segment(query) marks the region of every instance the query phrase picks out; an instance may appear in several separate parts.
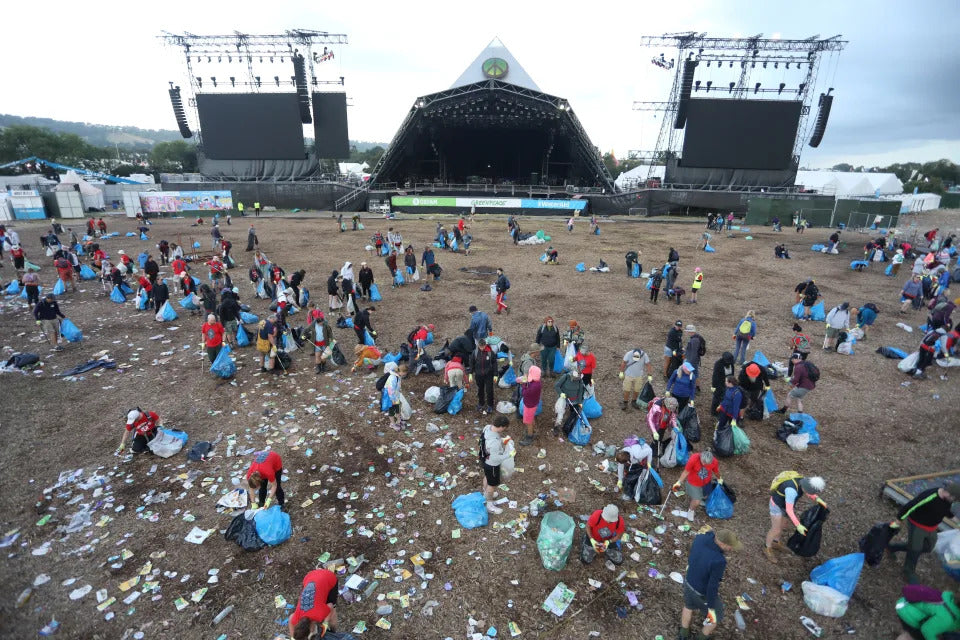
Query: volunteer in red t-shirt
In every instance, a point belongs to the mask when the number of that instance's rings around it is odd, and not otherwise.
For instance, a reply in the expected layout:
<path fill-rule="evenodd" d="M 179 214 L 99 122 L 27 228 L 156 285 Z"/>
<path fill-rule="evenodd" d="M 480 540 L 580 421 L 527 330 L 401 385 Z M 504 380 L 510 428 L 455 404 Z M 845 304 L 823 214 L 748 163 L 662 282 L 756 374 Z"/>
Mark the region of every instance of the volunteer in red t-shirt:
<path fill-rule="evenodd" d="M 187 271 L 187 264 L 183 258 L 177 258 L 172 262 L 171 267 L 175 275 L 179 277 Z"/>
<path fill-rule="evenodd" d="M 222 324 L 218 322 L 214 314 L 209 314 L 206 321 L 202 326 L 201 330 L 203 342 L 207 352 L 210 362 L 213 363 L 221 350 L 225 333 L 225 329 Z"/>
<path fill-rule="evenodd" d="M 596 510 L 587 521 L 587 535 L 582 537 L 581 553 L 580 558 L 584 564 L 590 564 L 595 558 L 597 553 L 604 552 L 607 559 L 619 566 L 623 561 L 620 539 L 625 530 L 625 523 L 616 506 L 609 503 L 605 508 Z"/>
<path fill-rule="evenodd" d="M 705 451 L 691 455 L 681 475 L 671 490 L 678 491 L 683 485 L 690 500 L 689 511 L 674 510 L 672 514 L 693 521 L 696 508 L 700 505 L 704 497 L 704 487 L 712 481 L 715 475 L 719 484 L 724 484 L 719 471 L 719 464 L 711 451 Z"/>
<path fill-rule="evenodd" d="M 260 451 L 253 454 L 253 460 L 247 472 L 249 501 L 252 506 L 255 502 L 258 507 L 268 508 L 275 495 L 281 508 L 284 504 L 284 493 L 281 485 L 282 469 L 282 460 L 279 454 L 273 451 Z M 256 497 L 253 491 L 257 492 Z"/>
<path fill-rule="evenodd" d="M 156 436 L 160 418 L 155 412 L 146 412 L 139 408 L 128 411 L 125 431 L 115 454 L 118 455 L 126 449 L 126 444 L 132 432 L 134 434 L 131 449 L 132 453 L 142 453 L 148 450 L 147 444 Z"/>
<path fill-rule="evenodd" d="M 296 640 L 305 640 L 317 631 L 320 626 L 327 627 L 316 637 L 320 637 L 328 630 L 336 634 L 337 616 L 335 608 L 338 592 L 336 575 L 331 571 L 324 569 L 317 569 L 308 573 L 303 580 L 303 587 L 295 611 L 290 617 L 288 626 L 290 635 Z"/>
<path fill-rule="evenodd" d="M 126 274 L 131 274 L 133 267 L 130 257 L 126 255 L 124 250 L 118 250 L 119 260 Z"/>
<path fill-rule="evenodd" d="M 581 372 L 583 383 L 588 386 L 592 384 L 592 375 L 596 366 L 596 357 L 592 352 L 588 352 L 585 346 L 581 343 L 579 350 L 575 358 L 577 365 Z"/>

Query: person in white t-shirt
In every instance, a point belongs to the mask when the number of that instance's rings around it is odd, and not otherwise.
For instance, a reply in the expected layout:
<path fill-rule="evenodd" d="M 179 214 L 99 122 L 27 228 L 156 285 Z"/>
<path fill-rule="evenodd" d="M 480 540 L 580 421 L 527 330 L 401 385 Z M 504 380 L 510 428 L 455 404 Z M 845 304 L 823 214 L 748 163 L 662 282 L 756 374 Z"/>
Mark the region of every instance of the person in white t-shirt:
<path fill-rule="evenodd" d="M 627 410 L 628 404 L 635 402 L 648 376 L 647 369 L 649 362 L 649 357 L 641 348 L 634 348 L 626 353 L 620 365 L 619 376 L 623 381 L 623 399 L 620 406 L 623 411 Z"/>
<path fill-rule="evenodd" d="M 643 439 L 639 439 L 637 443 L 625 447 L 619 451 L 615 457 L 617 464 L 618 488 L 621 492 L 621 499 L 626 501 L 631 500 L 639 474 L 652 464 L 653 450 Z"/>

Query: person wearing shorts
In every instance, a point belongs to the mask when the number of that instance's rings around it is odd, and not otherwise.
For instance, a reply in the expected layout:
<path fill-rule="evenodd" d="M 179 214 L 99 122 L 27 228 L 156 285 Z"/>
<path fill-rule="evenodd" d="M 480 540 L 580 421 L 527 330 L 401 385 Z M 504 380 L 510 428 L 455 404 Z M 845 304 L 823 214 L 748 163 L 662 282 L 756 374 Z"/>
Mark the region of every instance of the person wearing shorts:
<path fill-rule="evenodd" d="M 325 319 L 324 313 L 311 304 L 311 308 L 308 314 L 310 322 L 306 330 L 308 334 L 312 331 L 313 335 L 312 341 L 314 345 L 315 367 L 316 375 L 325 371 L 326 363 L 332 356 L 335 341 L 333 335 L 332 329 Z"/>
<path fill-rule="evenodd" d="M 783 527 L 783 516 L 787 515 L 801 535 L 806 535 L 807 530 L 801 523 L 795 512 L 795 505 L 798 500 L 805 495 L 822 506 L 827 506 L 818 496 L 825 488 L 825 480 L 820 476 L 804 477 L 794 472 L 789 473 L 785 472 L 776 479 L 785 478 L 770 489 L 769 513 L 771 518 L 771 526 L 766 535 L 764 554 L 771 563 L 776 564 L 777 560 L 773 551 L 785 551 L 786 547 L 780 540 Z"/>
<path fill-rule="evenodd" d="M 630 403 L 635 403 L 648 377 L 647 368 L 649 364 L 649 357 L 641 348 L 633 348 L 625 354 L 620 365 L 619 376 L 623 383 L 623 398 L 621 402 L 621 409 L 625 411 Z"/>
<path fill-rule="evenodd" d="M 494 514 L 499 514 L 503 511 L 492 502 L 497 495 L 495 489 L 501 482 L 500 465 L 513 454 L 513 448 L 507 446 L 511 440 L 509 436 L 504 437 L 504 432 L 509 425 L 509 419 L 503 415 L 497 415 L 492 425 L 486 426 L 480 439 L 480 456 L 484 475 L 482 485 L 487 511 Z"/>
<path fill-rule="evenodd" d="M 690 501 L 688 511 L 674 510 L 673 514 L 679 517 L 683 517 L 692 522 L 694 518 L 695 511 L 704 499 L 704 487 L 712 481 L 715 475 L 719 484 L 723 483 L 719 470 L 719 463 L 710 450 L 691 455 L 681 475 L 671 489 L 675 492 L 683 486 Z"/>
<path fill-rule="evenodd" d="M 526 433 L 519 443 L 520 446 L 527 446 L 533 443 L 534 437 L 536 414 L 541 398 L 541 369 L 535 365 L 530 367 L 525 378 L 521 383 L 521 390 L 524 408 L 523 410 L 522 421 L 526 429 Z"/>
<path fill-rule="evenodd" d="M 791 385 L 791 389 L 788 394 L 786 404 L 777 411 L 781 414 L 791 410 L 795 400 L 797 413 L 804 413 L 803 400 L 807 394 L 815 388 L 816 383 L 810 379 L 807 363 L 803 358 L 802 354 L 796 352 L 791 355 L 791 362 L 793 366 L 793 374 L 790 381 Z"/>
<path fill-rule="evenodd" d="M 726 554 L 732 551 L 741 551 L 742 544 L 731 530 L 722 529 L 717 531 L 709 531 L 696 536 L 691 546 L 683 589 L 683 605 L 679 638 L 683 640 L 691 638 L 690 629 L 694 611 L 698 612 L 706 618 L 698 637 L 710 637 L 723 617 L 723 606 L 718 589 L 723 578 L 727 562 Z"/>

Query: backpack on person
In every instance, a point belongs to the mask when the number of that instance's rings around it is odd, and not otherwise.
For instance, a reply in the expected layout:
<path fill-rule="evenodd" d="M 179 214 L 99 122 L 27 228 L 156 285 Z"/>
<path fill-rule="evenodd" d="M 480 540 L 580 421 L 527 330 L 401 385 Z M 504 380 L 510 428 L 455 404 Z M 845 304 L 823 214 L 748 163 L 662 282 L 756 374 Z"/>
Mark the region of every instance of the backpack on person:
<path fill-rule="evenodd" d="M 791 480 L 798 480 L 802 478 L 802 474 L 792 470 L 788 470 L 780 473 L 775 477 L 770 486 L 770 491 L 776 491 L 781 483 Z"/>
<path fill-rule="evenodd" d="M 805 365 L 807 371 L 807 375 L 811 382 L 817 383 L 820 378 L 820 371 L 818 367 L 812 363 L 807 361 L 803 361 L 799 364 Z"/>
<path fill-rule="evenodd" d="M 738 337 L 745 338 L 749 337 L 753 326 L 750 320 L 745 318 L 741 322 L 738 327 Z"/>
<path fill-rule="evenodd" d="M 504 275 L 503 277 L 502 275 L 503 283 L 503 290 L 505 291 L 510 289 L 511 285 L 509 279 Z"/>
<path fill-rule="evenodd" d="M 376 391 L 382 391 L 389 377 L 390 373 L 384 373 L 376 382 Z"/>
<path fill-rule="evenodd" d="M 486 463 L 489 456 L 485 442 L 485 434 L 481 432 L 478 443 L 478 458 L 481 465 Z"/>

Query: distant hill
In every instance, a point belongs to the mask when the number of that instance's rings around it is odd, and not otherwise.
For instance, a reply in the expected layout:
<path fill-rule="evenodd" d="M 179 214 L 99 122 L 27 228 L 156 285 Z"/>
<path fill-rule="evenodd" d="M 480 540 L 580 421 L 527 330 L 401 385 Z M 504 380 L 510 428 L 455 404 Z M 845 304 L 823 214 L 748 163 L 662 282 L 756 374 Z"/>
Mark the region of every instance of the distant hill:
<path fill-rule="evenodd" d="M 156 143 L 183 139 L 177 130 L 152 130 L 129 126 L 114 126 L 57 120 L 48 118 L 26 117 L 4 114 L 0 114 L 0 128 L 17 125 L 23 125 L 46 128 L 56 132 L 76 134 L 92 145 L 103 147 L 111 147 L 115 145 L 135 150 L 148 150 Z M 387 147 L 389 143 L 350 141 L 351 146 L 356 146 L 359 152 L 366 151 L 376 146 Z"/>

